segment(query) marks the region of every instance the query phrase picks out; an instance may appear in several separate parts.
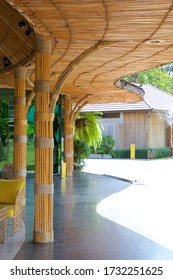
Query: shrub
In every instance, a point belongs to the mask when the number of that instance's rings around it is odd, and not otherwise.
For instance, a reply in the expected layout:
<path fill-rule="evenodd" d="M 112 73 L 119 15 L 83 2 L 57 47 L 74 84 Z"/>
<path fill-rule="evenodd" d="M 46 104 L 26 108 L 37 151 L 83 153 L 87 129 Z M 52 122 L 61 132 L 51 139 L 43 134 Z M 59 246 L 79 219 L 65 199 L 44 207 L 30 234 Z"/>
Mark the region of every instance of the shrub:
<path fill-rule="evenodd" d="M 117 152 L 116 150 L 111 150 L 109 153 L 109 154 L 112 158 L 116 158 Z"/>
<path fill-rule="evenodd" d="M 128 149 L 124 150 L 116 150 L 116 153 L 111 153 L 112 157 L 115 158 L 130 158 L 130 150 Z"/>
<path fill-rule="evenodd" d="M 113 140 L 112 136 L 104 136 L 102 139 L 100 146 L 97 148 L 96 153 L 103 154 L 109 154 L 112 150 L 115 143 L 114 138 Z"/>
<path fill-rule="evenodd" d="M 155 152 L 155 158 L 169 157 L 171 154 L 171 149 L 169 148 L 156 148 L 158 149 L 153 149 Z"/>
<path fill-rule="evenodd" d="M 162 148 L 152 148 L 140 149 L 136 149 L 135 154 L 135 158 L 138 159 L 147 159 L 148 157 L 147 155 L 148 151 L 154 151 L 155 155 L 154 158 L 158 158 L 169 157 L 171 155 L 171 151 L 170 148 L 165 148 L 166 147 Z M 115 153 L 111 153 L 111 154 L 113 158 L 130 158 L 130 149 L 125 149 L 127 150 L 116 150 Z"/>
<path fill-rule="evenodd" d="M 90 149 L 89 145 L 85 142 L 78 139 L 74 139 L 74 168 L 78 170 L 82 170 L 85 164 L 84 163 L 84 159 L 85 159 L 89 158 L 90 154 Z"/>
<path fill-rule="evenodd" d="M 155 149 L 149 149 L 145 148 L 147 149 L 136 149 L 135 156 L 135 158 L 140 159 L 147 159 L 148 158 L 147 154 L 149 150 L 153 150 L 152 151 Z"/>

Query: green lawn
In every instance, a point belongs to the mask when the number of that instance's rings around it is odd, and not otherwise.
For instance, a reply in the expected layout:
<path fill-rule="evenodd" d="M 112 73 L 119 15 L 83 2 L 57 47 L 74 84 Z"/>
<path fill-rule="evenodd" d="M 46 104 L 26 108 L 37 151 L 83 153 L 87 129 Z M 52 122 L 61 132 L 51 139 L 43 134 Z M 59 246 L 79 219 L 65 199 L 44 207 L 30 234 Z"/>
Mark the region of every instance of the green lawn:
<path fill-rule="evenodd" d="M 34 170 L 35 160 L 35 153 L 34 146 L 34 142 L 29 142 L 28 140 L 27 147 L 27 170 Z"/>
<path fill-rule="evenodd" d="M 32 142 L 28 141 L 27 146 L 27 169 L 29 170 L 33 170 L 34 168 L 35 161 L 34 148 L 34 142 Z M 13 140 L 10 139 L 10 141 L 8 149 L 8 155 L 6 160 L 5 161 L 1 161 L 0 164 L 0 168 L 2 168 L 7 162 L 12 163 L 13 163 Z M 5 149 L 7 149 L 6 147 Z"/>

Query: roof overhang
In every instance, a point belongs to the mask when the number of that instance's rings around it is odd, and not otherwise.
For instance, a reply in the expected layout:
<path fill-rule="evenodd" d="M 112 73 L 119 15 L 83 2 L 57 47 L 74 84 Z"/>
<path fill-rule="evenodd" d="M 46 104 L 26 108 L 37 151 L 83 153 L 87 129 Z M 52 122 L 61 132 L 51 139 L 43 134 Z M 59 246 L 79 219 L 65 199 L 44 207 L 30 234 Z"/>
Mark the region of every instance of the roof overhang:
<path fill-rule="evenodd" d="M 13 88 L 14 84 L 13 79 L 13 68 L 16 64 L 20 63 L 27 66 L 27 85 L 28 89 L 32 89 L 35 77 L 34 70 L 34 42 L 36 36 L 42 36 L 52 41 L 51 64 L 51 90 L 53 91 L 60 78 L 68 67 L 75 66 L 65 81 L 59 93 L 70 94 L 74 103 L 87 96 L 87 102 L 92 103 L 131 102 L 137 102 L 143 100 L 143 93 L 134 87 L 130 87 L 120 79 L 124 76 L 160 66 L 167 63 L 172 62 L 173 44 L 172 45 L 173 31 L 172 25 L 173 17 L 173 3 L 171 0 L 157 1 L 141 1 L 137 0 L 111 1 L 107 0 L 87 1 L 68 0 L 64 1 L 49 1 L 7 0 L 9 1 L 0 0 L 0 87 L 5 88 Z M 3 58 L 7 58 L 11 61 L 10 67 L 4 68 L 4 63 Z M 18 24 L 23 21 L 27 24 L 22 29 Z M 26 32 L 29 28 L 33 31 L 26 37 Z"/>

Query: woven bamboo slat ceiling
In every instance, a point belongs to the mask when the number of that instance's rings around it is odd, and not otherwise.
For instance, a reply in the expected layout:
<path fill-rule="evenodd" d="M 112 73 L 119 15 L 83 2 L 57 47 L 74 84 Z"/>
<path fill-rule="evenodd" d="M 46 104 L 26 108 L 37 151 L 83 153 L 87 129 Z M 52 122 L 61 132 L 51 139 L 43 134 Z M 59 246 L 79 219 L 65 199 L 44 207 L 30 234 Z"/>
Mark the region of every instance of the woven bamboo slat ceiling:
<path fill-rule="evenodd" d="M 33 59 L 34 39 L 35 35 L 40 35 L 52 40 L 51 71 L 51 88 L 55 91 L 58 78 L 64 73 L 66 68 L 70 74 L 63 84 L 61 93 L 70 94 L 75 102 L 81 98 L 87 96 L 90 102 L 135 102 L 141 100 L 142 97 L 140 93 L 133 93 L 127 90 L 120 88 L 116 83 L 121 77 L 172 62 L 173 58 L 173 2 L 170 0 L 97 0 L 60 0 L 18 0 L 8 1 L 0 0 L 0 87 L 13 87 L 13 75 L 10 71 L 11 67 L 19 62 L 28 66 L 27 79 L 31 88 L 34 80 L 34 64 Z M 11 66 L 4 70 L 4 58 L 7 57 L 11 62 Z M 19 28 L 18 23 L 23 20 L 28 24 L 23 28 Z M 28 26 L 35 31 L 26 36 Z"/>

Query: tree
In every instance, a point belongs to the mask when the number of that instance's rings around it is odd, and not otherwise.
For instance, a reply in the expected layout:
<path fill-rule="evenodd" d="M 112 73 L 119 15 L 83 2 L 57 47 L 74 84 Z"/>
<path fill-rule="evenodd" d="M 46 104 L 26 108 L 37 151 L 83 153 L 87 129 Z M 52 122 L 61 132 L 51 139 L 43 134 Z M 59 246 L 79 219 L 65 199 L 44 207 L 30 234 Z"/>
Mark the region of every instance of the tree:
<path fill-rule="evenodd" d="M 8 101 L 4 100 L 0 100 L 0 161 L 6 160 L 7 156 L 8 149 L 4 148 L 7 146 L 8 146 Z"/>
<path fill-rule="evenodd" d="M 34 124 L 28 124 L 27 127 L 27 136 L 31 142 L 32 141 L 34 140 L 35 129 L 34 128 Z"/>
<path fill-rule="evenodd" d="M 170 76 L 170 69 L 172 69 L 171 66 L 167 68 L 167 66 L 163 67 L 161 67 L 149 70 L 139 73 L 130 75 L 130 76 L 125 77 L 125 80 L 139 84 L 149 84 L 166 92 L 173 94 L 173 78 L 171 74 Z"/>
<path fill-rule="evenodd" d="M 1 137 L 3 135 L 8 135 L 8 102 L 4 100 L 0 100 L 0 133 Z"/>

